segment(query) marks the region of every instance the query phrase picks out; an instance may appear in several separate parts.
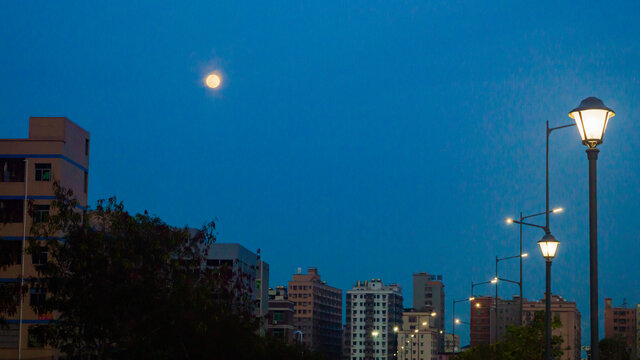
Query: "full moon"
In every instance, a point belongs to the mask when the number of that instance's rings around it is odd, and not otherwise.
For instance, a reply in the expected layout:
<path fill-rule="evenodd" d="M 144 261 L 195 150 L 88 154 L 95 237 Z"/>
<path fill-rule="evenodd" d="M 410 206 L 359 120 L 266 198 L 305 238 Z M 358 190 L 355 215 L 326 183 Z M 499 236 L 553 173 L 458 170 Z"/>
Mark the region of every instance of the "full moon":
<path fill-rule="evenodd" d="M 205 79 L 205 82 L 206 86 L 210 88 L 215 89 L 219 87 L 221 83 L 221 78 L 219 75 L 212 73 L 213 74 L 209 74 Z"/>

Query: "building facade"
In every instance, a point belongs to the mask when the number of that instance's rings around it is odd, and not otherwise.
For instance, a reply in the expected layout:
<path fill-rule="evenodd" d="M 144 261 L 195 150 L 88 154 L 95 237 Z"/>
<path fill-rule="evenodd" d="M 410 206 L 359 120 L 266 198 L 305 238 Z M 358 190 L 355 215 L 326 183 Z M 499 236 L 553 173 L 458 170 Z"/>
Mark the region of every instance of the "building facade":
<path fill-rule="evenodd" d="M 73 195 L 78 200 L 78 211 L 86 210 L 88 203 L 89 148 L 90 140 L 89 133 L 65 117 L 30 117 L 29 122 L 29 134 L 27 139 L 0 139 L 0 220 L 3 224 L 0 228 L 0 254 L 14 256 L 17 262 L 0 271 L 0 286 L 13 286 L 20 283 L 22 262 L 24 262 L 24 277 L 37 276 L 35 266 L 47 263 L 48 253 L 23 255 L 23 241 L 29 238 L 31 223 L 47 217 L 50 209 L 50 202 L 54 198 L 53 181 L 59 181 L 62 186 L 73 191 Z M 17 295 L 18 314 L 14 316 L 7 316 L 7 327 L 0 329 L 0 358 L 17 358 L 19 346 L 22 358 L 50 358 L 55 355 L 55 350 L 43 347 L 41 336 L 32 331 L 32 325 L 46 324 L 53 319 L 53 314 L 38 314 L 31 307 L 47 295 L 30 290 L 21 304 Z M 33 201 L 37 212 L 37 218 L 32 218 L 25 212 L 28 201 Z"/>
<path fill-rule="evenodd" d="M 269 335 L 290 344 L 294 342 L 294 333 L 295 329 L 294 322 L 294 303 L 288 299 L 288 295 L 287 288 L 283 286 L 278 286 L 274 289 L 269 288 L 269 299 L 267 321 L 267 331 Z"/>
<path fill-rule="evenodd" d="M 581 315 L 576 306 L 576 303 L 564 300 L 561 296 L 552 294 L 551 299 L 551 306 L 552 318 L 558 317 L 562 323 L 561 327 L 553 330 L 552 334 L 563 337 L 562 349 L 564 353 L 562 360 L 581 360 Z M 537 301 L 524 301 L 523 306 L 523 321 L 525 325 L 532 321 L 536 311 L 545 312 L 545 299 Z"/>
<path fill-rule="evenodd" d="M 455 353 L 459 351 L 460 347 L 460 335 L 448 333 L 445 333 L 444 338 L 445 343 L 444 348 L 444 353 Z"/>
<path fill-rule="evenodd" d="M 309 268 L 306 274 L 294 274 L 288 285 L 289 298 L 294 304 L 294 324 L 299 334 L 303 344 L 316 351 L 322 352 L 328 360 L 341 359 L 342 329 L 342 291 L 326 284 L 321 278 L 316 268 Z"/>
<path fill-rule="evenodd" d="M 433 324 L 439 335 L 439 353 L 444 351 L 445 312 L 445 293 L 442 275 L 431 275 L 424 272 L 413 274 L 413 308 L 418 311 L 436 312 L 436 318 Z"/>
<path fill-rule="evenodd" d="M 394 284 L 386 285 L 379 279 L 373 279 L 369 281 L 358 281 L 354 287 L 347 292 L 346 305 L 346 319 L 345 336 L 345 352 L 350 360 L 371 360 L 394 359 L 397 353 L 397 335 L 394 329 L 400 330 L 402 323 L 402 316 L 403 312 L 401 286 Z"/>
<path fill-rule="evenodd" d="M 206 258 L 207 267 L 212 268 L 227 266 L 231 268 L 236 276 L 247 282 L 245 285 L 249 288 L 251 301 L 255 310 L 255 315 L 261 319 L 260 334 L 264 334 L 267 329 L 267 323 L 266 318 L 268 310 L 269 298 L 269 265 L 261 259 L 259 254 L 254 253 L 245 248 L 241 245 L 236 243 L 215 243 L 210 245 Z"/>
<path fill-rule="evenodd" d="M 436 319 L 432 316 L 432 312 L 412 311 L 404 311 L 402 318 L 402 325 L 400 325 L 397 334 L 398 338 L 397 342 L 398 346 L 396 358 L 399 360 L 437 360 L 439 332 L 430 324 Z"/>
<path fill-rule="evenodd" d="M 633 359 L 637 359 L 638 355 L 637 345 L 638 341 L 637 314 L 637 306 L 634 308 L 629 308 L 624 304 L 618 307 L 613 307 L 611 298 L 605 298 L 605 338 L 617 338 L 625 341 L 627 348 Z"/>
<path fill-rule="evenodd" d="M 470 346 L 489 345 L 493 342 L 493 333 L 491 323 L 494 316 L 495 306 L 495 298 L 490 296 L 475 296 L 474 300 L 470 302 Z"/>

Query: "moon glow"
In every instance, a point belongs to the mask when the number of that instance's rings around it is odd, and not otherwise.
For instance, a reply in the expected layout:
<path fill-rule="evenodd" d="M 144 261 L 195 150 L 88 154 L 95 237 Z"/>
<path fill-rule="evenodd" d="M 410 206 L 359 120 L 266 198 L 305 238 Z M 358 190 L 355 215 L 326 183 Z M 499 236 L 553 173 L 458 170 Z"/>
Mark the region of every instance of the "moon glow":
<path fill-rule="evenodd" d="M 205 82 L 206 86 L 212 89 L 217 89 L 220 85 L 222 80 L 220 76 L 217 74 L 211 73 L 213 74 L 209 74 L 205 79 Z"/>

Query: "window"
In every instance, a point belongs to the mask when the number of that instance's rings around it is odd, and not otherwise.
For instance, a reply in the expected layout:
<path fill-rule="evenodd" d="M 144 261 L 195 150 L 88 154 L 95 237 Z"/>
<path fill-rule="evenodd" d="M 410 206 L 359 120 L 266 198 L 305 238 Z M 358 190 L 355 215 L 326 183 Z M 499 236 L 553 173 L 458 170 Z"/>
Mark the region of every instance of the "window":
<path fill-rule="evenodd" d="M 0 182 L 24 182 L 25 167 L 25 163 L 24 159 L 14 159 L 2 158 L 0 161 Z"/>
<path fill-rule="evenodd" d="M 36 306 L 40 306 L 44 304 L 46 293 L 44 290 L 36 288 L 31 288 L 30 291 L 30 305 L 35 307 Z"/>
<path fill-rule="evenodd" d="M 282 321 L 283 319 L 283 312 L 281 311 L 275 311 L 273 315 L 273 319 L 276 321 Z"/>
<path fill-rule="evenodd" d="M 37 250 L 36 249 L 32 255 L 32 264 L 35 265 L 44 265 L 47 263 L 48 259 L 48 252 L 45 248 L 41 248 Z"/>
<path fill-rule="evenodd" d="M 88 191 L 88 173 L 86 172 L 84 172 L 84 193 L 86 194 Z"/>
<path fill-rule="evenodd" d="M 35 180 L 38 181 L 50 181 L 51 179 L 51 164 L 49 163 L 36 163 L 35 166 Z"/>
<path fill-rule="evenodd" d="M 35 205 L 35 209 L 34 220 L 36 222 L 43 222 L 48 220 L 50 207 L 49 205 Z"/>
<path fill-rule="evenodd" d="M 0 223 L 18 223 L 23 221 L 24 201 L 22 200 L 0 200 Z"/>
<path fill-rule="evenodd" d="M 44 338 L 44 332 L 42 328 L 40 327 L 30 327 L 28 330 L 28 347 L 31 348 L 43 348 L 45 343 Z"/>
<path fill-rule="evenodd" d="M 7 324 L 7 325 L 0 327 L 0 348 L 18 348 L 19 330 L 19 324 Z"/>
<path fill-rule="evenodd" d="M 22 240 L 0 240 L 0 259 L 1 263 L 6 264 L 21 264 L 22 258 Z"/>

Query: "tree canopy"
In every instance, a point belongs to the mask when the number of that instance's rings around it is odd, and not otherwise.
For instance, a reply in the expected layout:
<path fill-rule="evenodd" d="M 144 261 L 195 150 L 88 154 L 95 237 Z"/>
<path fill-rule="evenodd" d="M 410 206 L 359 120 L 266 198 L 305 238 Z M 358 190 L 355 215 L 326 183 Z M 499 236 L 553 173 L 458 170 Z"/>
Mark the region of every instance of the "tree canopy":
<path fill-rule="evenodd" d="M 509 326 L 506 334 L 503 340 L 489 346 L 483 345 L 472 347 L 465 351 L 456 355 L 455 360 L 485 360 L 489 359 L 502 360 L 539 360 L 544 358 L 545 354 L 545 335 L 544 312 L 540 311 L 535 313 L 534 318 L 531 323 L 524 326 Z M 563 340 L 561 336 L 554 335 L 551 342 L 552 346 L 552 356 L 555 360 L 561 358 L 563 354 L 562 346 Z M 560 328 L 561 323 L 557 316 L 552 322 L 552 329 Z"/>
<path fill-rule="evenodd" d="M 37 267 L 38 277 L 30 279 L 31 291 L 47 295 L 34 307 L 39 314 L 48 314 L 55 320 L 39 328 L 44 340 L 72 358 L 125 359 L 202 359 L 206 358 L 229 359 L 282 358 L 297 359 L 316 355 L 271 339 L 258 336 L 257 330 L 260 322 L 254 314 L 250 291 L 248 274 L 240 273 L 230 267 L 208 268 L 205 259 L 210 246 L 215 240 L 215 222 L 210 222 L 196 232 L 169 226 L 159 218 L 145 213 L 132 215 L 114 198 L 98 202 L 95 210 L 84 212 L 78 211 L 72 192 L 54 184 L 56 199 L 52 201 L 49 218 L 34 224 L 28 250 L 32 254 L 48 252 L 48 262 Z"/>

